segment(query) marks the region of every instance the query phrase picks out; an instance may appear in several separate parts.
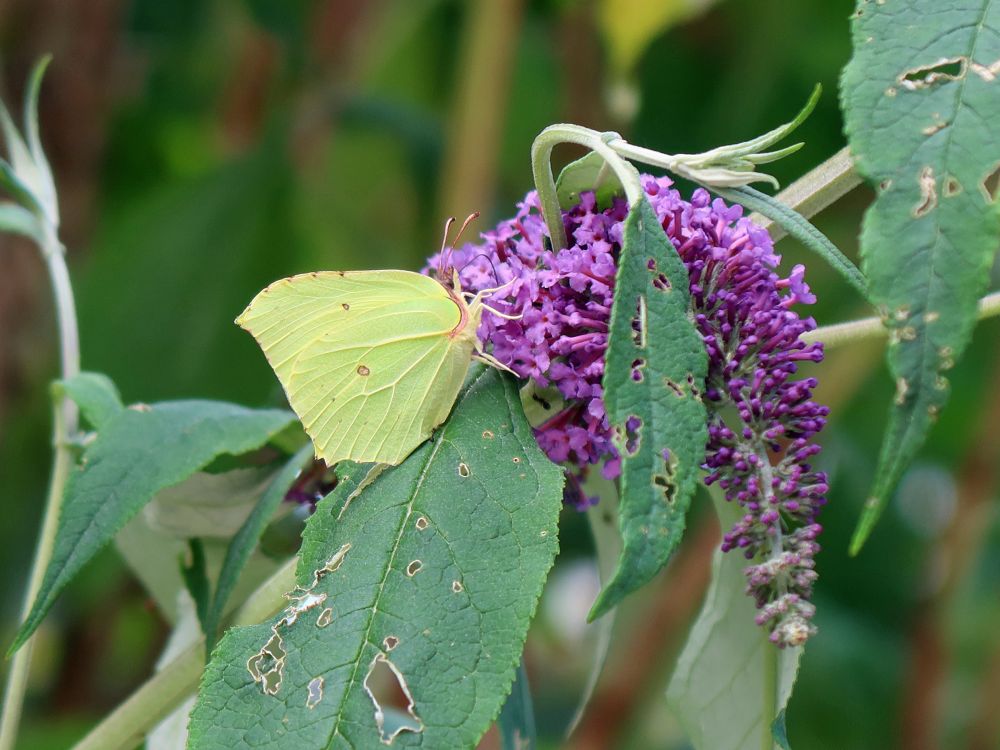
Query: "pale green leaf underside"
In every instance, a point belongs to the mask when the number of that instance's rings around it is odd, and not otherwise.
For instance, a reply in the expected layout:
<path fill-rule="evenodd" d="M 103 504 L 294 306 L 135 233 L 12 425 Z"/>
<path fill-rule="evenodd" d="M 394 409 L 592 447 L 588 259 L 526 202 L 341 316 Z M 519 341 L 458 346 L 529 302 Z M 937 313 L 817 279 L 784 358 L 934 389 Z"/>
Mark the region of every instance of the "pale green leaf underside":
<path fill-rule="evenodd" d="M 607 611 L 628 594 L 649 581 L 665 564 L 683 534 L 686 512 L 696 485 L 707 436 L 705 408 L 700 397 L 707 371 L 707 354 L 689 313 L 688 272 L 646 199 L 631 208 L 624 227 L 603 388 L 608 417 L 620 436 L 619 447 L 623 454 L 619 519 L 624 545 L 613 580 L 606 585 L 591 612 L 591 619 Z M 626 424 L 631 416 L 642 420 L 637 436 L 627 436 Z M 641 306 L 640 331 L 636 333 L 633 323 Z"/>
<path fill-rule="evenodd" d="M 343 460 L 397 464 L 430 435 L 431 430 L 446 419 L 471 362 L 478 319 L 462 320 L 462 310 L 443 284 L 426 276 L 404 271 L 364 271 L 307 273 L 278 281 L 264 289 L 236 321 L 255 336 L 279 379 L 292 406 L 313 441 L 317 455 L 331 465 Z M 462 333 L 452 335 L 462 323 Z"/>
<path fill-rule="evenodd" d="M 756 612 L 753 601 L 745 593 L 746 580 L 743 571 L 748 562 L 738 553 L 724 553 L 717 548 L 712 560 L 712 580 L 701 611 L 693 625 L 668 687 L 667 701 L 696 750 L 758 750 L 772 747 L 772 726 L 779 713 L 785 708 L 794 684 L 802 648 L 778 649 L 768 641 L 763 630 L 752 625 Z M 714 497 L 722 528 L 730 528 L 740 514 L 739 507 Z"/>
<path fill-rule="evenodd" d="M 603 156 L 595 152 L 590 152 L 585 156 L 569 164 L 562 169 L 557 179 L 557 194 L 561 209 L 568 210 L 580 202 L 581 192 L 594 191 L 597 206 L 604 208 L 609 206 L 615 196 L 623 194 L 623 189 L 619 180 Z"/>
<path fill-rule="evenodd" d="M 478 369 L 473 373 L 448 422 L 399 466 L 388 468 L 355 490 L 356 482 L 347 482 L 319 506 L 307 528 L 298 570 L 298 586 L 286 611 L 270 622 L 228 631 L 212 657 L 191 722 L 191 750 L 217 750 L 250 746 L 261 748 L 381 748 L 394 714 L 386 710 L 378 726 L 375 705 L 365 686 L 372 667 L 395 670 L 411 695 L 413 716 L 403 716 L 417 731 L 403 730 L 393 738 L 393 747 L 472 748 L 497 715 L 514 679 L 528 625 L 557 547 L 557 519 L 561 504 L 562 472 L 541 454 L 521 410 L 516 387 L 497 371 Z"/>
<path fill-rule="evenodd" d="M 851 546 L 856 552 L 870 532 L 888 496 L 921 444 L 949 392 L 945 373 L 967 345 L 976 319 L 977 301 L 987 286 L 989 268 L 1000 241 L 1000 213 L 988 179 L 1000 166 L 1000 3 L 990 0 L 916 0 L 912 2 L 861 3 L 853 22 L 854 56 L 843 73 L 842 94 L 848 139 L 859 170 L 877 189 L 877 198 L 865 217 L 861 240 L 863 262 L 873 301 L 881 308 L 890 331 L 888 360 L 897 388 L 873 490 Z"/>
<path fill-rule="evenodd" d="M 96 390 L 90 390 L 85 406 L 93 415 L 100 414 L 101 430 L 84 451 L 80 464 L 71 474 L 67 484 L 53 554 L 31 612 L 18 633 L 10 651 L 16 650 L 35 630 L 59 594 L 87 562 L 108 543 L 156 493 L 185 479 L 222 454 L 240 454 L 257 448 L 290 423 L 294 416 L 284 410 L 253 410 L 231 404 L 208 401 L 178 401 L 124 408 L 109 416 L 109 393 L 91 399 Z M 72 382 L 63 385 L 71 397 L 83 389 Z"/>

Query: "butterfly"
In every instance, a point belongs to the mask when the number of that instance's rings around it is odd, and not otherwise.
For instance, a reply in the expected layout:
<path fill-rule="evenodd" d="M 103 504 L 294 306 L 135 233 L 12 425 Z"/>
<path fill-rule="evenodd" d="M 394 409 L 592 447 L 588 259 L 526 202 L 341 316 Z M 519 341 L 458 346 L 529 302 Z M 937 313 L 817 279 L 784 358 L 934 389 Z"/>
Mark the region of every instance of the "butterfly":
<path fill-rule="evenodd" d="M 429 437 L 434 429 L 446 420 L 474 358 L 505 370 L 509 369 L 484 351 L 476 333 L 484 310 L 505 318 L 513 317 L 485 305 L 483 299 L 504 287 L 483 290 L 475 294 L 463 292 L 455 268 L 447 280 L 445 246 L 453 218 L 446 223 L 437 278 L 403 270 L 311 272 L 276 281 L 260 292 L 235 322 L 255 337 L 286 393 L 290 405 L 313 442 L 316 455 L 330 466 L 342 460 L 397 464 Z M 470 222 L 479 214 L 469 216 L 456 237 L 456 242 Z"/>

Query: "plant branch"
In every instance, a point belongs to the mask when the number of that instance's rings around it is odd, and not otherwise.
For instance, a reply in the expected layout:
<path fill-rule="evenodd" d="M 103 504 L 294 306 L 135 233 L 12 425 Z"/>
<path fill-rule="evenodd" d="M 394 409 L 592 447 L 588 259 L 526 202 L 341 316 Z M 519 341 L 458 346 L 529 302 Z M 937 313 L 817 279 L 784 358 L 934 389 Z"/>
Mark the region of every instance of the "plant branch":
<path fill-rule="evenodd" d="M 203 636 L 154 675 L 74 746 L 74 750 L 131 750 L 158 724 L 186 700 L 196 689 L 205 664 L 205 640 Z M 279 611 L 285 602 L 284 594 L 294 589 L 297 558 L 293 558 L 280 568 L 249 597 L 233 618 L 234 626 L 259 623 Z"/>
<path fill-rule="evenodd" d="M 43 521 L 22 609 L 22 620 L 28 615 L 52 555 L 65 484 L 74 463 L 70 447 L 78 431 L 78 408 L 70 398 L 53 396 L 53 436 L 54 458 Z M 62 244 L 58 240 L 55 227 L 46 222 L 40 239 L 40 249 L 47 265 L 53 291 L 60 345 L 61 377 L 66 381 L 80 372 L 79 340 L 74 298 Z M 30 638 L 13 657 L 7 681 L 0 727 L 0 750 L 12 750 L 16 739 L 30 667 L 34 639 Z"/>
<path fill-rule="evenodd" d="M 566 247 L 566 239 L 557 192 L 556 183 L 551 166 L 551 157 L 554 147 L 562 143 L 573 143 L 584 146 L 601 155 L 616 175 L 624 188 L 629 205 L 634 206 L 642 199 L 643 193 L 637 169 L 608 146 L 609 140 L 621 140 L 616 133 L 601 133 L 581 126 L 569 124 L 558 124 L 547 127 L 536 137 L 531 150 L 532 171 L 541 206 L 541 211 L 547 227 L 553 250 L 557 251 Z"/>
<path fill-rule="evenodd" d="M 813 331 L 805 334 L 803 338 L 806 342 L 823 341 L 826 349 L 838 347 L 846 344 L 865 340 L 881 338 L 887 336 L 887 330 L 878 317 L 871 317 L 854 321 L 820 327 Z M 979 304 L 978 316 L 980 320 L 1000 315 L 1000 292 L 993 292 L 980 299 Z"/>
<path fill-rule="evenodd" d="M 801 177 L 775 196 L 775 200 L 807 218 L 814 216 L 861 184 L 862 180 L 854 168 L 847 146 Z M 750 219 L 768 231 L 775 243 L 788 233 L 779 225 L 758 213 L 752 213 Z"/>

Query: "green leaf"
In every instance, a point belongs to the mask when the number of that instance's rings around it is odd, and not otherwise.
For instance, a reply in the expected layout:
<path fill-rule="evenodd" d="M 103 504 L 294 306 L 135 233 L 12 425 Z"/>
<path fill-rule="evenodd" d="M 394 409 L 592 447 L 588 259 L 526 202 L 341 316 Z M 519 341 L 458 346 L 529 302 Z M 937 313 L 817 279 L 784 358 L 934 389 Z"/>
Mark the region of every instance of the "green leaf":
<path fill-rule="evenodd" d="M 58 211 L 55 188 L 50 168 L 42 150 L 38 134 L 37 111 L 37 100 L 43 75 L 50 59 L 47 55 L 38 62 L 32 72 L 25 94 L 25 117 L 28 142 L 22 137 L 5 105 L 0 101 L 0 125 L 11 164 L 4 164 L 2 184 L 9 190 L 27 207 L 38 206 L 52 226 L 58 226 Z"/>
<path fill-rule="evenodd" d="M 275 474 L 273 467 L 239 467 L 216 474 L 202 471 L 193 474 L 186 479 L 159 492 L 143 507 L 143 513 L 152 528 L 183 540 L 195 537 L 228 540 L 234 536 L 250 514 Z"/>
<path fill-rule="evenodd" d="M 724 553 L 717 548 L 712 560 L 712 580 L 705 601 L 679 658 L 667 692 L 668 703 L 696 750 L 741 750 L 773 746 L 772 724 L 787 704 L 797 673 L 802 647 L 779 649 L 769 642 L 764 631 L 753 623 L 756 612 L 752 599 L 745 594 L 746 583 L 743 570 L 748 561 L 738 553 Z M 712 495 L 722 528 L 728 528 L 742 515 L 739 507 Z"/>
<path fill-rule="evenodd" d="M 866 300 L 869 296 L 867 282 L 863 274 L 830 240 L 802 215 L 766 194 L 748 186 L 731 188 L 712 188 L 712 190 L 725 199 L 742 205 L 767 217 L 783 228 L 786 232 L 825 260 Z"/>
<path fill-rule="evenodd" d="M 920 447 L 949 394 L 946 373 L 967 346 L 977 316 L 977 300 L 987 287 L 989 270 L 1000 241 L 1000 221 L 995 182 L 1000 164 L 1000 5 L 987 0 L 916 0 L 906 3 L 860 4 L 853 21 L 854 55 L 842 74 L 842 96 L 848 139 L 859 171 L 877 190 L 877 198 L 865 216 L 861 238 L 863 264 L 872 295 L 889 330 L 888 364 L 897 385 L 873 489 L 851 543 L 851 553 L 857 553 L 870 533 L 894 487 Z"/>
<path fill-rule="evenodd" d="M 623 195 L 623 189 L 619 180 L 602 155 L 593 151 L 564 167 L 557 178 L 557 194 L 560 206 L 564 210 L 568 210 L 579 203 L 581 192 L 594 191 L 598 208 L 608 208 L 616 196 Z"/>
<path fill-rule="evenodd" d="M 158 491 L 182 481 L 223 453 L 238 454 L 258 448 L 295 417 L 285 410 L 253 410 L 228 403 L 190 400 L 131 406 L 108 418 L 94 440 L 86 447 L 81 462 L 68 479 L 52 558 L 33 606 L 11 646 L 10 654 L 22 645 L 38 626 L 58 596 L 79 571 Z"/>
<path fill-rule="evenodd" d="M 665 564 L 683 534 L 686 512 L 694 492 L 707 438 L 706 412 L 700 396 L 707 371 L 707 355 L 701 338 L 689 316 L 688 272 L 661 226 L 650 203 L 645 198 L 631 209 L 625 223 L 611 321 L 603 389 L 608 418 L 616 431 L 622 459 L 621 495 L 619 523 L 624 544 L 613 579 L 605 586 L 589 615 L 592 620 L 616 605 L 623 597 L 648 582 Z M 634 435 L 629 425 L 634 418 L 642 421 Z"/>
<path fill-rule="evenodd" d="M 20 235 L 28 238 L 40 245 L 42 241 L 42 230 L 37 218 L 32 212 L 21 206 L 13 203 L 1 203 L 0 208 L 0 232 L 7 232 Z"/>
<path fill-rule="evenodd" d="M 532 697 L 526 671 L 522 662 L 517 669 L 515 678 L 510 694 L 505 702 L 497 720 L 502 750 L 534 750 L 537 744 L 536 731 Z"/>
<path fill-rule="evenodd" d="M 181 568 L 181 574 L 185 587 L 194 603 L 199 622 L 205 622 L 211 597 L 211 589 L 208 578 L 204 546 L 200 539 L 189 539 L 188 544 L 188 561 L 182 561 Z"/>
<path fill-rule="evenodd" d="M 52 55 L 45 55 L 38 60 L 31 73 L 25 92 L 24 109 L 24 119 L 25 137 L 36 175 L 35 193 L 53 225 L 58 225 L 59 214 L 58 209 L 57 194 L 51 169 L 41 143 L 38 120 L 38 104 L 42 82 L 45 73 L 52 59 Z"/>
<path fill-rule="evenodd" d="M 262 533 L 305 464 L 313 459 L 312 444 L 307 444 L 288 460 L 283 469 L 276 474 L 248 517 L 230 542 L 218 580 L 215 595 L 205 618 L 201 620 L 206 639 L 206 647 L 209 652 L 214 644 L 217 631 L 226 604 L 248 559 L 259 541 Z"/>
<path fill-rule="evenodd" d="M 394 747 L 472 747 L 496 717 L 511 686 L 529 624 L 557 548 L 557 520 L 562 502 L 562 471 L 543 457 L 525 420 L 514 383 L 495 371 L 476 367 L 445 426 L 400 464 L 358 483 L 342 482 L 330 497 L 320 503 L 307 528 L 298 566 L 298 588 L 289 594 L 290 604 L 278 618 L 258 625 L 231 629 L 221 640 L 206 671 L 191 725 L 191 750 L 208 750 L 252 745 L 259 748 L 345 747 L 380 748 L 391 736 Z M 371 693 L 379 679 L 394 682 L 410 696 L 413 705 L 401 715 L 383 711 Z M 405 720 L 396 733 L 387 726 L 394 716 Z"/>
<path fill-rule="evenodd" d="M 54 382 L 53 389 L 56 395 L 69 397 L 78 405 L 87 420 L 95 430 L 101 430 L 108 421 L 124 409 L 117 387 L 107 376 L 100 373 L 83 372 L 70 379 Z"/>

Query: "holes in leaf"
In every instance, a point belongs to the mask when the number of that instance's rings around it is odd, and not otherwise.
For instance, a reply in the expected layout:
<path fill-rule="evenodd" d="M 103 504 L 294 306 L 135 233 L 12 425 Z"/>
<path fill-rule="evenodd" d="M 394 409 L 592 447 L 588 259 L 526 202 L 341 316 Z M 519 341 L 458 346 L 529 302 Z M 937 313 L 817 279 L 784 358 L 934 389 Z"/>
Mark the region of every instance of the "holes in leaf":
<path fill-rule="evenodd" d="M 247 663 L 247 669 L 254 681 L 260 683 L 265 694 L 276 695 L 281 686 L 285 661 L 287 654 L 283 647 L 282 638 L 275 632 L 259 652 L 249 659 Z"/>
<path fill-rule="evenodd" d="M 422 568 L 422 561 L 418 560 L 412 560 L 407 566 L 406 570 L 406 574 L 408 577 L 412 577 L 418 573 Z"/>
<path fill-rule="evenodd" d="M 521 458 L 516 456 L 512 458 L 513 463 L 518 464 L 521 462 Z"/>
<path fill-rule="evenodd" d="M 494 434 L 492 431 L 488 430 L 484 430 L 481 436 L 485 439 L 492 439 L 494 438 Z"/>
<path fill-rule="evenodd" d="M 322 700 L 323 694 L 324 679 L 321 675 L 312 679 L 308 685 L 308 693 L 306 705 L 308 709 L 313 709 Z"/>
<path fill-rule="evenodd" d="M 625 451 L 630 456 L 635 456 L 641 446 L 641 431 L 643 423 L 641 419 L 637 416 L 633 415 L 626 420 L 625 427 Z"/>
<path fill-rule="evenodd" d="M 954 177 L 950 175 L 944 179 L 942 192 L 945 197 L 952 197 L 962 193 L 962 184 Z"/>
<path fill-rule="evenodd" d="M 634 382 L 642 382 L 644 376 L 643 375 L 642 370 L 645 366 L 646 363 L 644 359 L 640 358 L 636 358 L 631 365 L 631 376 Z"/>
<path fill-rule="evenodd" d="M 424 728 L 423 722 L 415 710 L 415 705 L 405 678 L 395 665 L 384 654 L 380 653 L 374 659 L 364 680 L 363 687 L 374 707 L 374 716 L 380 740 L 383 744 L 391 745 L 399 734 L 404 732 L 421 733 Z"/>
<path fill-rule="evenodd" d="M 963 56 L 949 58 L 942 58 L 930 65 L 913 68 L 902 73 L 897 80 L 902 87 L 911 91 L 927 88 L 936 84 L 959 80 L 965 76 L 968 64 L 967 58 Z"/>
<path fill-rule="evenodd" d="M 664 384 L 673 394 L 679 398 L 683 398 L 685 394 L 683 388 L 678 384 L 672 380 L 668 378 L 664 378 Z"/>
<path fill-rule="evenodd" d="M 416 519 L 415 528 L 419 531 L 425 530 L 429 524 L 427 517 L 421 516 Z"/>
<path fill-rule="evenodd" d="M 333 612 L 331 608 L 325 608 L 319 614 L 316 621 L 316 626 L 319 628 L 326 628 L 332 621 Z"/>
<path fill-rule="evenodd" d="M 1000 194 L 1000 162 L 998 162 L 990 172 L 986 174 L 981 182 L 980 187 L 985 200 L 990 203 L 996 203 L 997 199 Z"/>
<path fill-rule="evenodd" d="M 664 273 L 659 273 L 654 278 L 652 283 L 655 288 L 661 291 L 669 291 L 671 288 L 671 284 L 668 277 Z"/>
<path fill-rule="evenodd" d="M 646 302 L 645 297 L 640 296 L 637 298 L 636 313 L 632 320 L 633 343 L 639 348 L 644 349 L 646 345 L 646 325 L 647 327 Z"/>
<path fill-rule="evenodd" d="M 464 587 L 460 580 L 454 580 L 452 584 L 452 589 L 453 593 L 460 593 L 464 591 Z"/>
<path fill-rule="evenodd" d="M 471 474 L 471 472 L 467 464 L 463 462 L 458 465 L 458 475 L 464 478 L 468 478 Z"/>
<path fill-rule="evenodd" d="M 391 651 L 396 648 L 399 643 L 399 638 L 392 635 L 384 637 L 383 644 L 384 647 L 387 652 Z"/>
<path fill-rule="evenodd" d="M 936 182 L 932 166 L 927 166 L 922 169 L 918 179 L 921 195 L 921 201 L 913 208 L 912 215 L 916 218 L 921 218 L 931 212 L 937 205 L 938 200 L 937 195 Z"/>
<path fill-rule="evenodd" d="M 664 501 L 668 504 L 673 504 L 676 494 L 676 483 L 673 481 L 676 473 L 676 462 L 671 460 L 671 455 L 669 450 L 665 449 L 660 453 L 663 460 L 663 467 L 661 472 L 653 474 L 651 478 L 653 487 L 659 490 L 662 494 Z"/>

